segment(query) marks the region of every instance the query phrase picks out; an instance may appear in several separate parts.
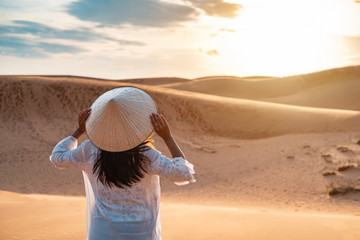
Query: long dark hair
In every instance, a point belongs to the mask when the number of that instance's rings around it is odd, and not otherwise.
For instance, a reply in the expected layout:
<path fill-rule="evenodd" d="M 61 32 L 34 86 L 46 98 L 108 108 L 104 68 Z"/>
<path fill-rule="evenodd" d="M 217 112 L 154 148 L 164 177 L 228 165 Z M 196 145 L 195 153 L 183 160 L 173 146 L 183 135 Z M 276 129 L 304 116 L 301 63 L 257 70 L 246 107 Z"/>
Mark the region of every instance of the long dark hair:
<path fill-rule="evenodd" d="M 104 150 L 100 150 L 98 157 L 93 167 L 93 171 L 94 175 L 97 175 L 99 181 L 106 186 L 111 187 L 114 185 L 121 188 L 131 187 L 135 183 L 140 181 L 144 177 L 144 173 L 147 173 L 146 166 L 151 161 L 142 153 L 150 148 L 148 144 L 151 141 L 147 141 L 134 148 L 126 151 L 120 152 L 109 152 Z"/>

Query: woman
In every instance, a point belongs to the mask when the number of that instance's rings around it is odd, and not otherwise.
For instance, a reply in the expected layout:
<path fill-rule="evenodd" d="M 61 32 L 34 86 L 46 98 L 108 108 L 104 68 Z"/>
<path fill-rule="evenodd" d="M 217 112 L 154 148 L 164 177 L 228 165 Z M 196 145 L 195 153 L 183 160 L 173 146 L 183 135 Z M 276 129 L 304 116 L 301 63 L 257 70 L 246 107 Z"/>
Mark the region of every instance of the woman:
<path fill-rule="evenodd" d="M 159 176 L 167 178 L 179 185 L 195 182 L 193 166 L 186 160 L 184 155 L 172 136 L 168 123 L 163 116 L 156 113 L 156 105 L 150 96 L 142 90 L 132 87 L 121 87 L 109 91 L 100 96 L 93 104 L 91 108 L 81 112 L 78 119 L 79 127 L 72 135 L 59 142 L 55 147 L 50 158 L 51 162 L 58 168 L 75 168 L 83 171 L 87 200 L 87 238 L 91 240 L 96 239 L 161 239 L 161 228 L 159 212 L 160 194 Z M 172 155 L 172 159 L 165 157 L 151 146 L 149 139 L 154 130 L 165 142 Z M 89 139 L 85 141 L 77 148 L 77 139 L 86 132 Z"/>

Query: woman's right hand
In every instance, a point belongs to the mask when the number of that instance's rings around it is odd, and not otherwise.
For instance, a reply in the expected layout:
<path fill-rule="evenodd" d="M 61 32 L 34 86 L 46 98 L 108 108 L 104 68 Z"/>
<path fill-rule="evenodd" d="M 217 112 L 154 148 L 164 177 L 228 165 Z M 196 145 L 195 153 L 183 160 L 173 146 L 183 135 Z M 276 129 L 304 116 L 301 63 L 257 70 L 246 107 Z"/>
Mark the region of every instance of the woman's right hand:
<path fill-rule="evenodd" d="M 78 116 L 78 122 L 79 126 L 74 132 L 72 135 L 74 138 L 78 139 L 82 134 L 86 132 L 86 124 L 85 126 L 86 121 L 89 116 L 91 112 L 91 108 L 89 108 L 81 111 Z"/>
<path fill-rule="evenodd" d="M 79 113 L 78 117 L 79 131 L 80 129 L 81 133 L 85 133 L 86 132 L 86 128 L 85 124 L 87 119 L 89 116 L 91 112 L 91 108 L 88 108 L 83 110 Z"/>
<path fill-rule="evenodd" d="M 150 117 L 156 133 L 163 139 L 165 140 L 171 137 L 170 127 L 165 118 L 162 114 L 154 113 L 153 112 Z"/>

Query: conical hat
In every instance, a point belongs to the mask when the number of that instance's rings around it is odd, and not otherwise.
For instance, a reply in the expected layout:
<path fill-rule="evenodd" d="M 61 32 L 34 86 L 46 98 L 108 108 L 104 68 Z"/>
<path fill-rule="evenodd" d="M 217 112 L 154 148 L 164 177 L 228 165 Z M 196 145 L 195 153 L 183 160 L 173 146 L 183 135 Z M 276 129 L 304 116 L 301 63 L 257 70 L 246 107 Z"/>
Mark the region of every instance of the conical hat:
<path fill-rule="evenodd" d="M 88 137 L 94 145 L 103 150 L 113 152 L 119 152 L 128 150 L 137 146 L 146 140 L 150 136 L 154 129 L 151 122 L 150 117 L 151 113 L 157 112 L 156 106 L 154 101 L 147 93 L 140 89 L 133 87 L 119 87 L 106 92 L 96 99 L 91 108 L 91 113 L 86 122 L 86 129 Z"/>

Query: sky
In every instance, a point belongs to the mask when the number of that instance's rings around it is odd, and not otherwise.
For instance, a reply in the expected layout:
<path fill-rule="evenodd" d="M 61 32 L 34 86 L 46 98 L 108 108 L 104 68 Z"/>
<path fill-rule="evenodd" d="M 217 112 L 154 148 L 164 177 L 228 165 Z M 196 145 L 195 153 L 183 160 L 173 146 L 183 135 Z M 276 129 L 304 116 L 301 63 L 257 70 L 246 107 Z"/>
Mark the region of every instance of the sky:
<path fill-rule="evenodd" d="M 286 76 L 351 65 L 360 65 L 360 0 L 226 0 L 54 0 L 0 0 L 0 74 L 63 75 L 74 75 L 114 79 L 158 77 L 176 77 L 193 78 L 218 75 L 253 76 Z"/>

